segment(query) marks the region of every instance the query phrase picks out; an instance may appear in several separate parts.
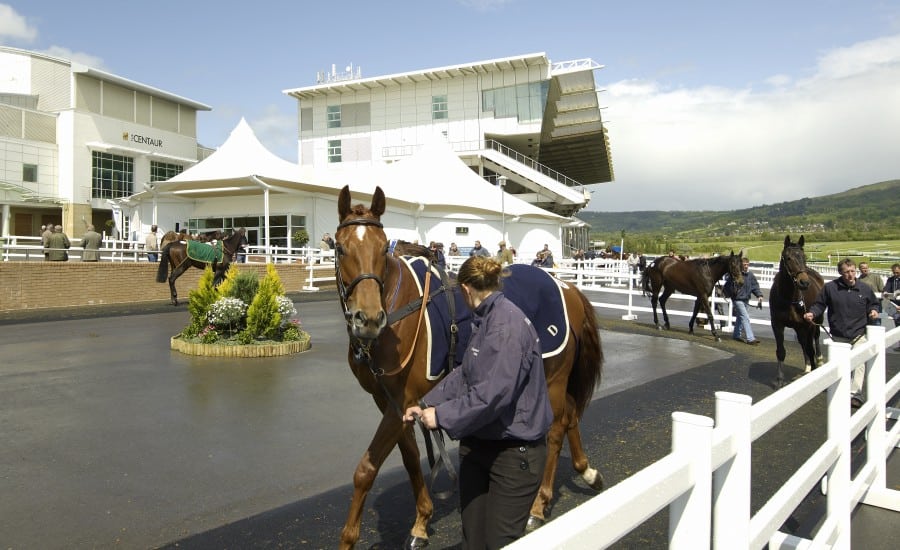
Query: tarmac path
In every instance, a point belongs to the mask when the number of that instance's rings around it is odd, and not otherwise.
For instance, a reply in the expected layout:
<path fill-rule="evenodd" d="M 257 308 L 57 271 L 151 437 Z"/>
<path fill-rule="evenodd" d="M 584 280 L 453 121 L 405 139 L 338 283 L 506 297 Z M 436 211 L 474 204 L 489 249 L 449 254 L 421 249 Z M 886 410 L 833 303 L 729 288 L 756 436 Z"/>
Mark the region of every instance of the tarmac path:
<path fill-rule="evenodd" d="M 334 548 L 352 492 L 351 475 L 377 424 L 378 414 L 370 397 L 361 390 L 346 365 L 347 338 L 334 293 L 294 296 L 303 327 L 313 335 L 312 350 L 290 357 L 244 360 L 185 356 L 169 349 L 168 339 L 188 323 L 185 307 L 143 306 L 1 315 L 0 321 L 0 485 L 0 543 L 5 548 Z M 772 339 L 753 347 L 726 338 L 716 343 L 707 332 L 689 338 L 685 329 L 661 333 L 649 325 L 649 314 L 637 322 L 623 322 L 618 311 L 600 312 L 605 361 L 604 379 L 581 425 L 586 451 L 611 486 L 667 454 L 671 444 L 671 413 L 678 410 L 713 416 L 715 390 L 749 394 L 756 402 L 771 393 L 775 369 Z M 786 480 L 786 472 L 824 440 L 821 399 L 800 410 L 793 426 L 777 429 L 754 444 L 754 509 Z M 414 502 L 397 453 L 391 454 L 367 500 L 359 548 L 395 548 L 401 545 L 412 521 Z M 455 499 L 436 502 L 430 548 L 459 548 L 459 523 Z M 575 477 L 564 448 L 552 518 L 595 494 Z M 667 515 L 664 510 L 616 546 L 622 548 L 665 548 Z M 821 514 L 822 497 L 811 494 L 792 519 L 790 527 L 800 534 L 813 530 Z M 874 523 L 887 542 L 900 535 L 896 520 L 893 533 Z M 889 354 L 889 372 L 900 368 L 900 354 Z M 789 348 L 788 361 L 798 362 L 799 349 Z"/>

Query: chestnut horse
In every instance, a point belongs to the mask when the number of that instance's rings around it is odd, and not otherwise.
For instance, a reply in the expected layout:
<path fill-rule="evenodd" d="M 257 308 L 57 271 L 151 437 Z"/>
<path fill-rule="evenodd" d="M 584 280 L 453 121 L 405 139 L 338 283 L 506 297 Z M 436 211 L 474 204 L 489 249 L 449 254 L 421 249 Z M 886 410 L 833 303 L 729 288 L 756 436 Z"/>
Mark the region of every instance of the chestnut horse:
<path fill-rule="evenodd" d="M 364 390 L 371 394 L 382 415 L 379 425 L 353 476 L 354 490 L 347 519 L 341 534 L 340 548 L 351 548 L 358 542 L 365 500 L 384 461 L 395 446 L 400 450 L 416 502 L 416 518 L 406 542 L 406 548 L 421 548 L 428 544 L 427 526 L 433 512 L 433 503 L 424 479 L 413 426 L 402 423 L 402 411 L 418 402 L 438 381 L 427 378 L 428 350 L 426 328 L 420 321 L 417 307 L 410 308 L 416 313 L 394 320 L 396 312 L 421 299 L 423 293 L 414 279 L 403 275 L 402 261 L 394 255 L 380 220 L 385 211 L 386 201 L 382 188 L 376 188 L 370 207 L 351 205 L 350 187 L 343 187 L 338 200 L 339 224 L 335 233 L 335 263 L 338 292 L 349 335 L 348 360 L 351 370 Z M 531 511 L 530 529 L 540 525 L 552 496 L 557 463 L 564 436 L 568 439 L 574 468 L 591 487 L 602 490 L 602 476 L 590 466 L 582 445 L 578 423 L 600 379 L 603 359 L 595 313 L 588 299 L 576 288 L 561 283 L 571 331 L 562 352 L 543 361 L 555 421 L 547 437 L 548 457 L 543 479 Z M 447 292 L 458 293 L 458 287 L 450 285 Z"/>
<path fill-rule="evenodd" d="M 710 259 L 706 258 L 687 260 L 666 256 L 658 258 L 644 270 L 642 277 L 642 286 L 644 294 L 650 297 L 653 310 L 654 324 L 659 328 L 663 328 L 659 323 L 657 312 L 657 303 L 661 306 L 665 329 L 669 329 L 670 325 L 665 302 L 676 291 L 696 297 L 692 315 L 689 321 L 689 333 L 693 335 L 693 327 L 701 306 L 706 314 L 712 333 L 716 341 L 720 340 L 710 307 L 709 299 L 717 282 L 728 272 L 737 285 L 743 284 L 743 277 L 741 273 L 741 262 L 742 252 L 735 256 L 732 250 L 729 256 L 721 255 Z"/>
<path fill-rule="evenodd" d="M 187 253 L 187 243 L 177 240 L 165 244 L 160 250 L 160 264 L 158 268 L 156 281 L 160 283 L 168 281 L 170 288 L 172 305 L 178 306 L 177 294 L 175 282 L 184 272 L 192 266 L 203 270 L 211 263 L 190 258 Z M 229 265 L 234 259 L 241 242 L 243 231 L 235 231 L 229 236 L 221 239 L 223 255 L 221 263 L 211 262 L 213 270 L 216 274 L 215 279 L 216 285 L 220 282 Z M 168 232 L 163 238 L 171 237 Z M 168 273 L 171 264 L 171 274 Z"/>
<path fill-rule="evenodd" d="M 824 361 L 820 347 L 820 327 L 823 322 L 823 316 L 814 319 L 814 323 L 807 322 L 803 317 L 824 286 L 823 277 L 814 269 L 807 267 L 804 246 L 804 237 L 800 236 L 798 243 L 792 243 L 789 234 L 785 238 L 778 271 L 773 281 L 769 297 L 771 324 L 776 344 L 776 356 L 778 363 L 776 387 L 781 388 L 784 384 L 783 364 L 786 354 L 784 343 L 784 327 L 793 328 L 804 354 L 805 372 L 810 372 L 813 367 L 821 365 Z"/>

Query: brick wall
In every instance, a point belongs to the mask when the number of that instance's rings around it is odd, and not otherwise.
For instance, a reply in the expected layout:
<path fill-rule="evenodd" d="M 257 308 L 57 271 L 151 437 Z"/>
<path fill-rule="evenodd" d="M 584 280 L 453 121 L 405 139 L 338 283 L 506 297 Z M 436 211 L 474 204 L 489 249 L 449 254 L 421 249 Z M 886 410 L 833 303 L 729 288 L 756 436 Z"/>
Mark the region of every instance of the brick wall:
<path fill-rule="evenodd" d="M 71 262 L 0 262 L 0 311 L 60 307 L 147 302 L 170 301 L 169 284 L 155 282 L 159 263 L 113 263 L 107 262 L 89 263 Z M 288 292 L 300 292 L 307 283 L 309 268 L 300 264 L 275 264 L 283 285 Z M 176 281 L 176 287 L 180 301 L 187 301 L 190 290 L 195 288 L 202 273 L 199 269 L 191 268 Z M 261 279 L 265 276 L 266 268 L 265 264 L 238 264 L 239 269 L 256 271 Z M 332 282 L 315 284 L 320 288 L 335 288 Z"/>

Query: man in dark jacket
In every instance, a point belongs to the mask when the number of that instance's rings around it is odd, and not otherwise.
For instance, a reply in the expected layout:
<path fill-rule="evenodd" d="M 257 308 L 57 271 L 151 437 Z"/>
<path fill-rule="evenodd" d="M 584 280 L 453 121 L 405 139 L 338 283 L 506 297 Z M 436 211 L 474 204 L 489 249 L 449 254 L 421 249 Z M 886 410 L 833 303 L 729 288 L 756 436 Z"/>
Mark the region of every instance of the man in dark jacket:
<path fill-rule="evenodd" d="M 749 314 L 749 303 L 751 295 L 755 296 L 758 300 L 757 307 L 761 309 L 763 296 L 758 283 L 753 273 L 749 271 L 749 259 L 745 257 L 742 260 L 742 267 L 743 285 L 737 286 L 728 273 L 726 276 L 726 281 L 723 289 L 725 296 L 732 299 L 736 321 L 733 332 L 733 339 L 741 340 L 748 344 L 755 345 L 760 343 L 754 336 L 751 326 Z"/>
<path fill-rule="evenodd" d="M 814 318 L 823 314 L 827 308 L 830 334 L 833 341 L 854 344 L 865 342 L 866 327 L 869 319 L 878 319 L 878 302 L 870 286 L 863 284 L 857 284 L 856 265 L 852 259 L 848 258 L 841 261 L 838 266 L 840 277 L 826 283 L 816 300 L 803 317 L 810 323 Z M 862 402 L 861 393 L 865 374 L 865 366 L 862 365 L 854 370 L 851 382 L 851 404 L 858 407 Z"/>

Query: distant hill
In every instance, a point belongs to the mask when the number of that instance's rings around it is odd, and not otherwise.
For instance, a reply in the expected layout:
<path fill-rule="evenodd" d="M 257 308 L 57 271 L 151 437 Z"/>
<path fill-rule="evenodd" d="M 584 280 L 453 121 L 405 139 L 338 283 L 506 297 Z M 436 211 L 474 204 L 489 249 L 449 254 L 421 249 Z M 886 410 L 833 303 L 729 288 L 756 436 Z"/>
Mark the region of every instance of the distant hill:
<path fill-rule="evenodd" d="M 654 211 L 608 212 L 580 211 L 576 217 L 592 225 L 591 234 L 617 234 L 623 229 L 629 234 L 659 233 L 673 235 L 705 237 L 749 235 L 770 232 L 843 233 L 847 236 L 853 233 L 900 234 L 900 180 L 891 180 L 855 188 L 835 194 L 731 211 Z"/>

